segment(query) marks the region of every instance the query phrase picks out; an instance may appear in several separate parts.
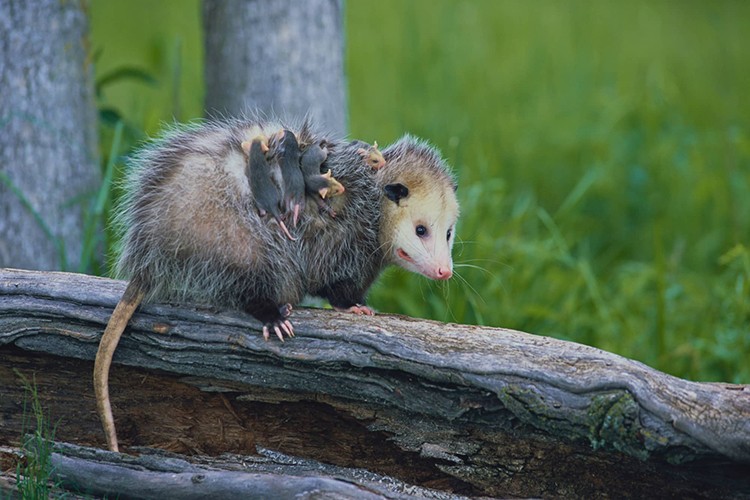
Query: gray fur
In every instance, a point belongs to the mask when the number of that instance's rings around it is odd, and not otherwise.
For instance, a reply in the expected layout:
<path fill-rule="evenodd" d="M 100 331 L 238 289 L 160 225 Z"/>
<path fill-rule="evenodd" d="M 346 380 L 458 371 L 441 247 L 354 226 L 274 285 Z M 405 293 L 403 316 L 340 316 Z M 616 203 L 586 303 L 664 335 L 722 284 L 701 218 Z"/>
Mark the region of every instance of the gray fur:
<path fill-rule="evenodd" d="M 173 128 L 139 152 L 130 161 L 123 200 L 116 219 L 122 234 L 122 248 L 116 264 L 117 277 L 140 280 L 146 292 L 146 301 L 192 302 L 247 311 L 268 322 L 268 311 L 259 313 L 253 304 L 298 304 L 306 294 L 326 297 L 334 306 L 345 307 L 364 302 L 365 294 L 385 265 L 392 263 L 388 256 L 388 200 L 382 195 L 382 187 L 400 176 L 423 178 L 424 185 L 439 189 L 456 185 L 439 153 L 427 144 L 408 135 L 383 151 L 388 165 L 376 172 L 363 162 L 357 146 L 316 133 L 306 123 L 299 126 L 250 119 L 216 121 Z M 281 234 L 275 222 L 259 217 L 249 187 L 229 167 L 242 160 L 241 142 L 253 138 L 261 128 L 269 137 L 282 126 L 295 132 L 302 147 L 324 141 L 330 153 L 323 166 L 347 189 L 344 194 L 333 199 L 337 217 L 319 213 L 315 203 L 307 203 L 297 229 L 298 241 L 290 241 Z"/>

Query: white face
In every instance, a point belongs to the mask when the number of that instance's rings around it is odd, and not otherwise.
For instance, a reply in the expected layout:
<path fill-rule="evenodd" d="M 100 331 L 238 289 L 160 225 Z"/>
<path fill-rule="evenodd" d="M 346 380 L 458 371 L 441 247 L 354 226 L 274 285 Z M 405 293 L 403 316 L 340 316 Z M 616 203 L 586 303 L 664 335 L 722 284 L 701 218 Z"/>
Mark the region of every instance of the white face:
<path fill-rule="evenodd" d="M 455 226 L 458 215 L 458 205 L 453 190 L 449 188 L 444 192 L 431 193 L 425 196 L 408 195 L 398 200 L 394 215 L 397 224 L 391 249 L 393 262 L 406 269 L 436 280 L 447 280 L 452 276 L 453 268 L 451 252 L 454 240 Z"/>

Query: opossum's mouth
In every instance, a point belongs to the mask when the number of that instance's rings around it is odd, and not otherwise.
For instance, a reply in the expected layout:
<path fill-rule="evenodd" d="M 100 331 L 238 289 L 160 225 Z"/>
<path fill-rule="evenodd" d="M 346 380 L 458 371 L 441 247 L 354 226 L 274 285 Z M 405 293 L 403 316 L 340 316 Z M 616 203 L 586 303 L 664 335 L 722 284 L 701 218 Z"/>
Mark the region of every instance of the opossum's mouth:
<path fill-rule="evenodd" d="M 414 260 L 410 257 L 408 253 L 403 250 L 402 248 L 398 248 L 396 251 L 397 256 L 406 261 L 414 264 Z"/>

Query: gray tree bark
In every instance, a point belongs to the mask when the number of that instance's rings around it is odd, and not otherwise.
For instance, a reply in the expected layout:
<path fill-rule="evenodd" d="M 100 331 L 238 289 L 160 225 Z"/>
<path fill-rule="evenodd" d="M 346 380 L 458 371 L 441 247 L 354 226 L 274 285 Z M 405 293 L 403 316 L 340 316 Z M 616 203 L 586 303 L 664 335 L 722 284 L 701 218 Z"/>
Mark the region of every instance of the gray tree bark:
<path fill-rule="evenodd" d="M 343 63 L 343 11 L 342 0 L 307 0 L 303 2 L 287 0 L 237 2 L 228 0 L 204 0 L 203 7 L 205 50 L 206 111 L 209 115 L 220 114 L 232 116 L 249 111 L 259 111 L 266 114 L 284 117 L 301 116 L 308 113 L 316 123 L 332 132 L 342 134 L 347 130 L 347 113 Z"/>
<path fill-rule="evenodd" d="M 348 469 L 259 449 L 260 456 L 235 456 L 196 460 L 186 457 L 145 449 L 136 457 L 62 443 L 57 445 L 51 458 L 55 482 L 71 489 L 109 497 L 204 499 L 210 498 L 322 498 L 364 500 L 435 498 L 459 500 L 464 498 L 418 487 L 390 477 L 369 473 L 360 469 Z"/>
<path fill-rule="evenodd" d="M 85 2 L 50 0 L 0 0 L 0 266 L 43 269 L 76 268 L 81 253 L 83 234 L 82 199 L 98 185 L 100 178 L 97 162 L 95 110 L 93 104 L 92 70 L 88 48 L 88 24 Z"/>

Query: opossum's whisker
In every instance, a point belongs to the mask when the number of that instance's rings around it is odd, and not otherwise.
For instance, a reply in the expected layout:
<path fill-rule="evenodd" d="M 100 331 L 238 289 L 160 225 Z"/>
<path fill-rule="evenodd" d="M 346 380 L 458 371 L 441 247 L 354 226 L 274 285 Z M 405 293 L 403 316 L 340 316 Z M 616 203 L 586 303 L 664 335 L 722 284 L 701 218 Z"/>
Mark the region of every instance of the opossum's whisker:
<path fill-rule="evenodd" d="M 442 290 L 443 294 L 443 298 L 445 306 L 445 317 L 449 317 L 452 322 L 459 322 L 451 306 L 450 297 L 451 285 L 449 281 L 442 281 L 439 285 Z"/>
<path fill-rule="evenodd" d="M 393 250 L 393 242 L 385 242 L 381 244 L 369 254 L 369 257 L 371 257 L 387 245 L 391 245 L 389 250 Z M 384 255 L 384 259 L 388 253 L 391 253 L 389 252 L 385 252 Z"/>
<path fill-rule="evenodd" d="M 470 283 L 466 278 L 461 275 L 458 271 L 454 270 L 454 275 L 460 279 L 462 283 L 466 285 L 482 302 L 482 303 L 486 305 L 486 302 L 482 296 Z"/>
<path fill-rule="evenodd" d="M 455 240 L 455 244 L 460 246 L 458 253 L 459 257 L 463 252 L 465 248 L 468 244 L 476 244 L 477 242 L 473 240 L 465 240 L 460 237 L 461 236 L 456 235 Z"/>
<path fill-rule="evenodd" d="M 485 268 L 484 267 L 466 263 L 464 262 L 460 262 L 462 263 L 454 263 L 454 268 L 458 267 L 459 268 L 470 268 L 479 270 L 492 277 L 498 280 L 498 276 L 494 273 Z"/>
<path fill-rule="evenodd" d="M 513 271 L 514 267 L 510 264 L 501 260 L 491 259 L 482 259 L 476 258 L 474 259 L 468 259 L 459 261 L 462 263 L 481 262 L 485 262 L 501 266 Z"/>

